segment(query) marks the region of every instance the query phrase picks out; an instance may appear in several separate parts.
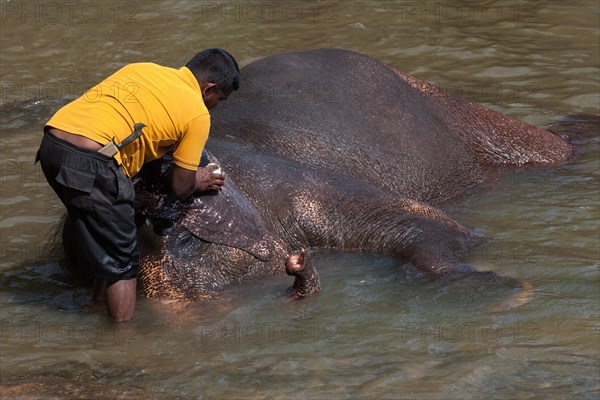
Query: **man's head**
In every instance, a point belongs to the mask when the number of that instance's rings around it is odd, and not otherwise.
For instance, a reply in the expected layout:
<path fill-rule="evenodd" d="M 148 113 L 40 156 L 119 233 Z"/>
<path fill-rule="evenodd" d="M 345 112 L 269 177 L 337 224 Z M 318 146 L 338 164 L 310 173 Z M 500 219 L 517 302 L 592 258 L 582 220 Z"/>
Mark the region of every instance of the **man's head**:
<path fill-rule="evenodd" d="M 221 49 L 211 48 L 203 51 L 195 55 L 186 65 L 191 71 L 199 82 L 206 107 L 211 109 L 217 106 L 219 102 L 225 100 L 231 93 L 239 88 L 240 75 L 238 66 L 234 58 L 227 52 Z"/>

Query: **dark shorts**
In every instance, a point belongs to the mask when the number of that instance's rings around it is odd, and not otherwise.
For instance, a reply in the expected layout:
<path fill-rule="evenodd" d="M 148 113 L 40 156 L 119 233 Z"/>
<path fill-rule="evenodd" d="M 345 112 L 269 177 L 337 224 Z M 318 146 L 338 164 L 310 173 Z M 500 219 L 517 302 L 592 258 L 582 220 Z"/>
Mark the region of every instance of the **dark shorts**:
<path fill-rule="evenodd" d="M 125 280 L 135 278 L 139 269 L 139 253 L 136 237 L 136 228 L 134 218 L 134 189 L 131 180 L 124 175 L 114 158 L 92 151 L 77 147 L 48 133 L 45 132 L 38 154 L 42 169 L 48 182 L 66 207 L 69 215 L 69 223 L 65 225 L 64 244 L 68 256 L 74 259 L 79 268 L 97 278 L 109 281 Z"/>

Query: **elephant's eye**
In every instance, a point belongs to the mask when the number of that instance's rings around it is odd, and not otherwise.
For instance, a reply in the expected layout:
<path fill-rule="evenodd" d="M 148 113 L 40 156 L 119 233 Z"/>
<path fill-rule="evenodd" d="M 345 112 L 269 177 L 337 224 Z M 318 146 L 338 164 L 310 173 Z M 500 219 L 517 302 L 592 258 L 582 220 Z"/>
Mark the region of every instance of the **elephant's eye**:
<path fill-rule="evenodd" d="M 186 246 L 190 244 L 194 241 L 194 237 L 189 231 L 185 230 L 184 230 L 179 233 L 179 234 L 177 238 L 177 244 L 179 245 Z"/>

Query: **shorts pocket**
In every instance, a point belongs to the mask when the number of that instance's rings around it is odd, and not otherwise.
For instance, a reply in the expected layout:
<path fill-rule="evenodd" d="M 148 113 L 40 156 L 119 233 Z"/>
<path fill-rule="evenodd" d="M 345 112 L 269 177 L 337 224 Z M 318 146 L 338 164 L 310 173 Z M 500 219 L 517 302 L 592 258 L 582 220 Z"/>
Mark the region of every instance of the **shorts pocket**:
<path fill-rule="evenodd" d="M 115 167 L 114 172 L 116 177 L 117 185 L 117 190 L 116 203 L 129 203 L 134 204 L 135 194 L 133 183 L 130 178 L 129 178 L 121 171 L 119 167 Z"/>
<path fill-rule="evenodd" d="M 96 175 L 91 173 L 74 169 L 67 166 L 63 165 L 55 179 L 59 183 L 63 186 L 63 190 L 65 198 L 66 205 L 71 205 L 77 208 L 91 211 L 93 209 L 90 194 L 92 191 L 96 179 Z"/>

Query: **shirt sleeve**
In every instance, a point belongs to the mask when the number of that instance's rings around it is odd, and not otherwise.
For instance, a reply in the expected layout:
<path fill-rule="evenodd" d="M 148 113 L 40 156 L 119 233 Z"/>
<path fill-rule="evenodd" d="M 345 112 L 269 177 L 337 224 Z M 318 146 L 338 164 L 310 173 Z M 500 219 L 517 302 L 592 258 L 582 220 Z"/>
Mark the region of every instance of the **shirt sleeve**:
<path fill-rule="evenodd" d="M 173 162 L 180 167 L 186 169 L 195 171 L 199 167 L 201 155 L 208 138 L 210 127 L 210 114 L 205 114 L 195 118 L 187 124 L 187 128 L 183 133 L 181 139 L 175 147 L 173 155 Z"/>

